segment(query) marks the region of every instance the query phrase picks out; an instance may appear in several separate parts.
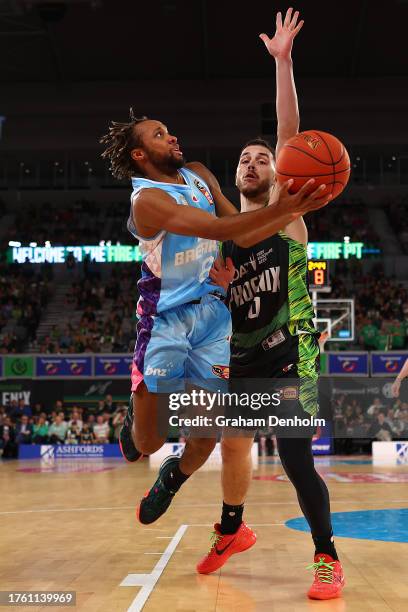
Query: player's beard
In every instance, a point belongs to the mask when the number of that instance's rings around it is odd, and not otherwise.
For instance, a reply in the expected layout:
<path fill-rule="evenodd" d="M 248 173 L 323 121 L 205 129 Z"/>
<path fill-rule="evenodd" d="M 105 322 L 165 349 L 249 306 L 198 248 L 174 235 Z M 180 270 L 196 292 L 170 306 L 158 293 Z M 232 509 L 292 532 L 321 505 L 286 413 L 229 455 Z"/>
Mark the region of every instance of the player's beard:
<path fill-rule="evenodd" d="M 238 181 L 237 186 L 241 194 L 248 199 L 257 198 L 263 194 L 268 194 L 271 188 L 270 179 L 265 179 L 255 184 L 244 184 L 243 181 Z"/>
<path fill-rule="evenodd" d="M 184 156 L 174 156 L 170 154 L 165 156 L 161 154 L 158 154 L 154 151 L 149 151 L 149 157 L 151 162 L 164 174 L 171 174 L 175 171 L 181 168 L 185 165 L 186 161 Z"/>

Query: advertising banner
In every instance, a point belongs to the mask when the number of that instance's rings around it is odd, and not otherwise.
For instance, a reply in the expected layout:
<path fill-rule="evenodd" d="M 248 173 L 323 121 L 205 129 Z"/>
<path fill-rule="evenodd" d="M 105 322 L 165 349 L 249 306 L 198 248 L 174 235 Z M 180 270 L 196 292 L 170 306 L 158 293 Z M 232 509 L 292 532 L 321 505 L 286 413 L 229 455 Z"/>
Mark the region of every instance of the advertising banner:
<path fill-rule="evenodd" d="M 41 357 L 36 357 L 36 373 L 37 377 L 57 378 L 64 377 L 90 377 L 93 375 L 92 360 L 92 356 L 71 356 L 67 357 L 63 356 L 49 357 Z"/>
<path fill-rule="evenodd" d="M 112 377 L 123 377 L 130 378 L 133 360 L 132 356 L 104 355 L 102 356 L 95 356 L 95 376 Z"/>
<path fill-rule="evenodd" d="M 331 423 L 327 423 L 322 427 L 318 427 L 316 433 L 313 437 L 312 442 L 312 450 L 314 455 L 325 455 L 333 453 L 333 440 L 331 436 Z"/>
<path fill-rule="evenodd" d="M 34 376 L 34 357 L 25 355 L 15 355 L 11 356 L 4 356 L 4 370 L 3 374 L 5 378 L 25 378 Z"/>
<path fill-rule="evenodd" d="M 6 406 L 6 407 L 10 405 L 12 401 L 17 401 L 23 398 L 25 405 L 29 405 L 33 402 L 32 391 L 33 380 L 27 379 L 29 380 L 18 379 L 16 380 L 6 380 L 0 381 L 0 405 Z"/>
<path fill-rule="evenodd" d="M 328 353 L 328 372 L 330 375 L 357 376 L 368 376 L 368 353 L 364 352 L 348 352 L 346 353 L 341 352 L 337 353 Z"/>
<path fill-rule="evenodd" d="M 397 376 L 408 357 L 408 352 L 387 352 L 381 353 L 371 352 L 371 370 L 372 376 Z"/>
<path fill-rule="evenodd" d="M 51 461 L 55 459 L 88 459 L 109 458 L 122 457 L 118 444 L 103 444 L 83 445 L 79 444 L 65 445 L 36 445 L 38 444 L 27 445 L 21 444 L 19 447 L 19 459 L 40 459 L 44 461 Z"/>

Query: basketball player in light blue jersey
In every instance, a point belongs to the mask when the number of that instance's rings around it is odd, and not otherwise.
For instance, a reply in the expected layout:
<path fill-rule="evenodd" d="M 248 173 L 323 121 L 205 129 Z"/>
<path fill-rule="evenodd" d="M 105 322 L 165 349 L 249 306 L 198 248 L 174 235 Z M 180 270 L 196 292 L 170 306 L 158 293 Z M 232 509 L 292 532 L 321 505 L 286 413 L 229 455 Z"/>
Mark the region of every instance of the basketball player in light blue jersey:
<path fill-rule="evenodd" d="M 230 313 L 209 277 L 209 271 L 217 256 L 217 241 L 234 240 L 236 244 L 255 233 L 254 243 L 276 232 L 306 213 L 324 206 L 327 202 L 320 199 L 324 185 L 309 195 L 311 180 L 295 195 L 289 195 L 290 181 L 280 188 L 278 201 L 258 211 L 239 214 L 234 205 L 225 198 L 215 177 L 205 166 L 197 162 L 186 164 L 177 140 L 162 122 L 144 117 L 136 118 L 131 110 L 130 123 L 112 123 L 107 134 L 100 141 L 107 146 L 102 157 L 110 159 L 113 177 L 132 179 L 133 190 L 128 228 L 139 241 L 143 258 L 142 275 L 138 283 L 139 294 L 137 334 L 132 373 L 132 398 L 127 417 L 120 436 L 121 451 L 127 460 L 135 461 L 144 454 L 152 454 L 162 446 L 166 439 L 158 431 L 158 392 L 164 389 L 168 392 L 183 390 L 185 380 L 199 387 L 206 387 L 210 381 L 220 382 L 220 375 L 229 363 Z M 157 481 L 143 499 L 138 511 L 139 520 L 145 524 L 155 521 L 167 508 L 173 496 L 187 478 L 205 462 L 215 444 L 215 438 L 188 438 L 182 459 L 170 457 L 162 464 Z"/>

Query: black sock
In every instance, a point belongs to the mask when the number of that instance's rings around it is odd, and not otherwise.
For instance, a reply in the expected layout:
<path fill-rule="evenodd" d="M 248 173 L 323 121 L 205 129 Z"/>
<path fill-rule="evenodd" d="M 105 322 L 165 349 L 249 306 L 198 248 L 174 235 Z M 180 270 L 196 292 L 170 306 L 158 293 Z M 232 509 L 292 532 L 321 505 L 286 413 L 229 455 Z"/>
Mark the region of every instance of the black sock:
<path fill-rule="evenodd" d="M 315 555 L 320 553 L 324 553 L 330 555 L 334 560 L 338 560 L 337 552 L 334 545 L 333 536 L 319 537 L 314 537 L 313 535 L 313 539 L 315 546 Z"/>
<path fill-rule="evenodd" d="M 183 473 L 180 469 L 178 464 L 168 472 L 163 479 L 163 483 L 167 489 L 174 493 L 178 491 L 181 486 L 190 476 Z"/>
<path fill-rule="evenodd" d="M 243 504 L 235 506 L 233 505 L 229 505 L 224 502 L 223 503 L 221 521 L 221 525 L 220 530 L 223 535 L 230 535 L 235 533 L 241 525 L 244 506 Z"/>

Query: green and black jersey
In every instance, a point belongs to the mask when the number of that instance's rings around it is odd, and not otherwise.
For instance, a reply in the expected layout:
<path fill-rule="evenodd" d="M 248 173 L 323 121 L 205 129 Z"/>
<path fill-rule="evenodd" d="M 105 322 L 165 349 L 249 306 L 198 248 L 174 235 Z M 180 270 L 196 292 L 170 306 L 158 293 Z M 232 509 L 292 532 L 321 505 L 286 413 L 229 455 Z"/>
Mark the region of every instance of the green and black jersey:
<path fill-rule="evenodd" d="M 307 247 L 281 232 L 247 248 L 243 248 L 230 241 L 223 244 L 223 255 L 231 257 L 236 269 L 235 277 L 228 291 L 228 304 L 232 318 L 233 335 L 231 342 L 231 374 L 253 370 L 253 366 L 266 367 L 265 376 L 273 375 L 270 368 L 275 364 L 313 362 L 313 367 L 319 351 L 316 339 L 317 333 L 312 322 L 314 311 L 308 289 L 307 274 Z M 303 340 L 302 336 L 308 336 L 308 340 Z"/>

